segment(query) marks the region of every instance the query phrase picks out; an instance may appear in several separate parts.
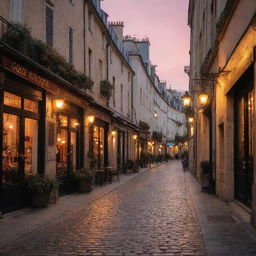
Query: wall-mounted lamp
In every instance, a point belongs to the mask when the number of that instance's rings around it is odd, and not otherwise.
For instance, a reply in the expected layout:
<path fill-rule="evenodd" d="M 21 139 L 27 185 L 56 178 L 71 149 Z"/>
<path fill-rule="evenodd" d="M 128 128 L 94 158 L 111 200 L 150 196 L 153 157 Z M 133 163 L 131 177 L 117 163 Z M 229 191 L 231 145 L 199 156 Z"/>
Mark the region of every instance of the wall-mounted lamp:
<path fill-rule="evenodd" d="M 194 121 L 194 117 L 189 117 L 188 120 L 189 123 L 193 123 Z"/>
<path fill-rule="evenodd" d="M 135 135 L 134 133 L 133 138 L 135 141 L 138 137 L 138 135 L 136 134 Z"/>
<path fill-rule="evenodd" d="M 88 124 L 91 125 L 94 123 L 95 117 L 94 115 L 89 115 L 87 118 Z"/>
<path fill-rule="evenodd" d="M 55 99 L 55 106 L 57 110 L 59 110 L 63 108 L 64 106 L 64 100 L 62 99 Z"/>
<path fill-rule="evenodd" d="M 189 107 L 191 103 L 191 97 L 188 93 L 187 90 L 183 96 L 182 95 L 183 106 L 185 107 Z"/>
<path fill-rule="evenodd" d="M 199 101 L 202 106 L 206 106 L 208 103 L 209 99 L 209 95 L 206 93 L 202 93 L 200 94 L 199 95 Z"/>
<path fill-rule="evenodd" d="M 112 130 L 111 135 L 114 136 L 115 136 L 117 132 L 114 130 Z"/>
<path fill-rule="evenodd" d="M 154 113 L 154 117 L 157 118 L 158 116 L 156 110 Z"/>

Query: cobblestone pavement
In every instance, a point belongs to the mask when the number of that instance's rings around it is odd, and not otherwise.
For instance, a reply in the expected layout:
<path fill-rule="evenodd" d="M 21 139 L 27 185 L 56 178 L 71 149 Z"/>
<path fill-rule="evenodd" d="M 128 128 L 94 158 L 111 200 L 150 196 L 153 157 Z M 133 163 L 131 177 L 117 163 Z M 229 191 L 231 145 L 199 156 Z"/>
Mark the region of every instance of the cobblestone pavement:
<path fill-rule="evenodd" d="M 0 256 L 32 256 L 54 255 L 63 256 L 84 256 L 88 255 L 97 256 L 103 255 L 116 256 L 124 256 L 149 255 L 156 256 L 164 255 L 168 256 L 181 255 L 185 256 L 198 255 L 206 255 L 205 248 L 199 225 L 194 212 L 192 201 L 184 180 L 184 175 L 179 161 L 173 161 L 173 162 L 154 168 L 109 194 L 85 206 L 83 210 L 71 215 L 67 215 L 57 221 L 54 221 L 31 233 L 22 239 L 11 244 L 7 248 L 3 248 L 0 252 Z"/>

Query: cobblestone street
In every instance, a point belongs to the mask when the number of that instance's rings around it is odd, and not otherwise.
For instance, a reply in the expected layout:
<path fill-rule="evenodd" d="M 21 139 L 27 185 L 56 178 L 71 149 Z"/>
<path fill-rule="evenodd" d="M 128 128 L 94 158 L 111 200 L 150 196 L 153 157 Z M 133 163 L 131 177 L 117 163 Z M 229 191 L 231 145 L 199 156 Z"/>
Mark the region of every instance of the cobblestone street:
<path fill-rule="evenodd" d="M 0 251 L 0 256 L 25 255 L 57 255 L 61 256 L 76 255 L 109 255 L 114 256 L 123 255 L 127 256 L 138 255 L 185 255 L 206 255 L 205 247 L 198 222 L 195 216 L 191 198 L 184 180 L 184 174 L 179 161 L 173 161 L 150 170 L 116 190 L 85 206 L 83 210 L 71 215 L 63 215 L 63 218 L 52 222 L 45 226 L 31 233 L 25 237 L 13 243 L 6 248 Z"/>

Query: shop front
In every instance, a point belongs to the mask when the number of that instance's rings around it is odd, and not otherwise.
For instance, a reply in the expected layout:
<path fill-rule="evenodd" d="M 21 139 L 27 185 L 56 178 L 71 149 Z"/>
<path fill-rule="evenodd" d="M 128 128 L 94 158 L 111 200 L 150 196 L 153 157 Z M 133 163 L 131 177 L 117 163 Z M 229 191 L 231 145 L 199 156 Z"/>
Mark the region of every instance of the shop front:
<path fill-rule="evenodd" d="M 93 161 L 96 168 L 97 169 L 104 169 L 104 167 L 108 166 L 108 138 L 109 124 L 101 119 L 95 118 L 94 124 L 90 126 L 90 149 L 91 153 L 90 159 L 91 157 Z"/>
<path fill-rule="evenodd" d="M 4 74 L 5 78 L 0 91 L 0 107 L 1 111 L 0 137 L 1 189 L 1 211 L 4 213 L 26 206 L 29 202 L 24 187 L 24 182 L 27 177 L 43 172 L 44 168 L 44 155 L 42 152 L 44 145 L 44 118 L 43 111 L 45 103 L 45 99 L 44 92 L 28 82 L 7 71 Z"/>
<path fill-rule="evenodd" d="M 61 196 L 62 195 L 70 193 L 74 191 L 76 187 L 72 178 L 72 173 L 73 173 L 83 166 L 83 117 L 83 110 L 72 104 L 67 102 L 64 103 L 62 109 L 57 112 L 57 137 L 56 160 L 56 175 L 60 183 L 60 188 L 59 192 Z"/>
<path fill-rule="evenodd" d="M 235 198 L 247 206 L 251 208 L 252 200 L 253 169 L 254 153 L 254 119 L 255 103 L 254 99 L 253 78 L 253 71 L 251 67 L 243 76 L 239 81 L 236 86 L 235 99 Z"/>

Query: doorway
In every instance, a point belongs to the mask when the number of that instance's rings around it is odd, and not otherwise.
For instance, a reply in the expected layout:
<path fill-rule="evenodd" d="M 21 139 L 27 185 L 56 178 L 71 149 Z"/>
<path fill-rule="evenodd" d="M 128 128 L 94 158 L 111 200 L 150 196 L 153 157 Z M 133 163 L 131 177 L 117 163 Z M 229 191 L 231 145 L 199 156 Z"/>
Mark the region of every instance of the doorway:
<path fill-rule="evenodd" d="M 241 90 L 236 93 L 235 104 L 235 169 L 235 198 L 244 204 L 249 207 L 251 207 L 252 195 L 253 171 L 254 140 L 254 111 L 255 107 L 254 96 L 254 91 L 252 88 L 252 80 L 243 83 L 245 89 Z"/>

